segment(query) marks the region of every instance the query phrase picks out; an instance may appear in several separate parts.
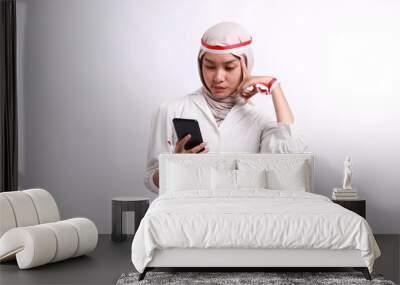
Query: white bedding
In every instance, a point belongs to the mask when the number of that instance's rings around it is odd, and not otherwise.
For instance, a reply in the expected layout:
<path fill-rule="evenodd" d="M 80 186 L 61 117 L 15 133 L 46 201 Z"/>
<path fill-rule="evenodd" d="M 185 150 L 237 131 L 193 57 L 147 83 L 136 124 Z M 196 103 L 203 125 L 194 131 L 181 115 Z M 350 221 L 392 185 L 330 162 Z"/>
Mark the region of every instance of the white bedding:
<path fill-rule="evenodd" d="M 305 192 L 253 189 L 243 189 L 239 191 L 220 191 L 216 192 L 202 191 L 187 191 L 166 193 L 154 200 L 140 224 L 132 243 L 132 261 L 136 269 L 141 273 L 152 259 L 154 249 L 175 248 L 289 248 L 314 249 L 359 249 L 367 267 L 372 272 L 374 260 L 381 255 L 368 223 L 360 216 L 334 203 L 324 196 Z"/>

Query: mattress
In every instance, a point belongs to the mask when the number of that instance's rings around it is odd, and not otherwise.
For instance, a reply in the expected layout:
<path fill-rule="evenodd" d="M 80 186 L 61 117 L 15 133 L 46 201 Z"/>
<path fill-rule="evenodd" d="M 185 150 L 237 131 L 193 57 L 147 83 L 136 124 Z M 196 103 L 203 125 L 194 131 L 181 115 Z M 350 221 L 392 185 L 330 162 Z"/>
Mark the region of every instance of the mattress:
<path fill-rule="evenodd" d="M 266 249 L 321 249 L 344 250 L 359 250 L 366 266 L 372 272 L 374 260 L 380 255 L 380 251 L 372 234 L 370 227 L 364 218 L 334 203 L 325 196 L 306 192 L 283 190 L 249 189 L 237 191 L 223 191 L 213 192 L 202 190 L 191 190 L 165 193 L 153 201 L 141 223 L 132 242 L 132 261 L 137 271 L 142 272 L 153 258 L 156 250 L 176 248 L 209 249 L 227 248 Z"/>

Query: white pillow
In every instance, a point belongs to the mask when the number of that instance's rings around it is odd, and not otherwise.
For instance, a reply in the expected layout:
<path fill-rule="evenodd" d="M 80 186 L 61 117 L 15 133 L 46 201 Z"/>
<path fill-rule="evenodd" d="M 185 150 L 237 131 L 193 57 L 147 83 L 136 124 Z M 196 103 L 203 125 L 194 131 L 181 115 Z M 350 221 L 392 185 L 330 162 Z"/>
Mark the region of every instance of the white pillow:
<path fill-rule="evenodd" d="M 223 189 L 228 190 L 226 189 L 232 190 L 236 190 L 236 170 L 230 169 L 218 169 L 213 167 L 212 170 L 212 189 L 215 190 L 221 190 Z"/>
<path fill-rule="evenodd" d="M 238 166 L 240 170 L 259 170 L 266 169 L 267 183 L 267 189 L 278 190 L 311 191 L 310 169 L 308 160 L 300 160 L 296 158 L 261 159 L 255 159 L 247 158 L 238 160 Z"/>
<path fill-rule="evenodd" d="M 224 169 L 220 169 L 212 168 L 212 189 L 217 191 L 220 190 L 239 190 L 242 188 L 267 188 L 267 178 L 265 169 L 261 170 L 238 170 Z"/>
<path fill-rule="evenodd" d="M 168 175 L 166 189 L 167 187 L 167 191 L 181 191 L 197 189 L 211 189 L 211 166 L 206 166 L 184 165 L 170 162 L 168 165 L 167 171 Z"/>
<path fill-rule="evenodd" d="M 267 174 L 266 176 L 267 171 L 264 169 L 260 170 L 236 170 L 237 178 L 237 187 L 238 189 L 243 188 L 267 188 Z"/>
<path fill-rule="evenodd" d="M 279 169 L 272 169 L 267 171 L 268 188 L 274 190 L 281 190 L 304 191 L 309 191 L 307 188 L 306 171 L 304 163 L 293 168 Z"/>

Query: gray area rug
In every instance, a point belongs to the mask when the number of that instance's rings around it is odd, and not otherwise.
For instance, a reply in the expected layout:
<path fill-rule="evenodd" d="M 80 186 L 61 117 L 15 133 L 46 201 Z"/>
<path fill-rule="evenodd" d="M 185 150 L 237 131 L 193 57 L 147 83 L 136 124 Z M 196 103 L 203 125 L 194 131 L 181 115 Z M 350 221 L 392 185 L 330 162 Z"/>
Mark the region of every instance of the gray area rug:
<path fill-rule="evenodd" d="M 394 281 L 384 280 L 383 275 L 372 274 L 373 281 L 366 280 L 361 272 L 160 272 L 150 271 L 142 281 L 138 281 L 139 273 L 123 273 L 115 285 L 151 284 L 161 285 L 166 284 L 178 285 L 189 284 L 211 284 L 215 285 L 220 284 L 226 285 L 237 284 L 269 284 L 267 285 L 316 284 L 342 285 L 351 284 L 364 284 L 395 285 Z"/>

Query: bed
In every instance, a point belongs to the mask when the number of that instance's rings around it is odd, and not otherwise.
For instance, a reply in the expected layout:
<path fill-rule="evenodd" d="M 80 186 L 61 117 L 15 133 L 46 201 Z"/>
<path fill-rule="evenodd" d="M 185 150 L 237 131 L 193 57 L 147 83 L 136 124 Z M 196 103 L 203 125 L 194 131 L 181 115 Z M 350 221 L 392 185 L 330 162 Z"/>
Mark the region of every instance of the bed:
<path fill-rule="evenodd" d="M 297 267 L 350 267 L 362 271 L 366 279 L 370 279 L 374 261 L 381 254 L 369 226 L 365 219 L 333 202 L 328 198 L 314 192 L 314 159 L 312 153 L 298 154 L 210 153 L 198 155 L 186 154 L 161 154 L 159 158 L 160 166 L 160 196 L 152 202 L 135 235 L 132 244 L 132 262 L 140 274 L 139 280 L 143 279 L 147 271 L 157 268 L 192 267 L 233 268 L 244 272 L 246 268 Z"/>

